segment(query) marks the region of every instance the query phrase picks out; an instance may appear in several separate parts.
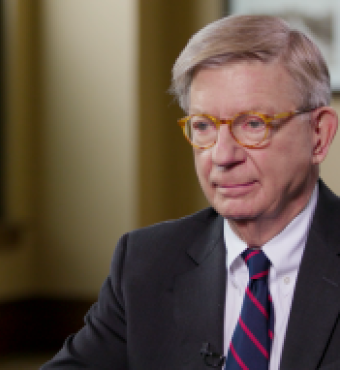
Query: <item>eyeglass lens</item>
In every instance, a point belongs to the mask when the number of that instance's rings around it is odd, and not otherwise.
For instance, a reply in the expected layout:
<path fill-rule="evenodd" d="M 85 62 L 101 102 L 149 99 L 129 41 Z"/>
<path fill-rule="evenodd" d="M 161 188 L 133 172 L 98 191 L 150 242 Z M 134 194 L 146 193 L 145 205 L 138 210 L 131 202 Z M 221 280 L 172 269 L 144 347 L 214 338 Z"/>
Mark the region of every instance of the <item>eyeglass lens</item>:
<path fill-rule="evenodd" d="M 266 124 L 262 118 L 256 115 L 242 114 L 233 119 L 230 128 L 232 133 L 236 140 L 245 145 L 255 145 L 261 142 L 266 136 L 267 129 Z M 214 122 L 213 120 L 205 116 L 194 115 L 186 122 L 185 129 L 185 133 L 190 142 L 202 148 L 212 146 L 217 140 L 219 128 L 219 124 Z"/>

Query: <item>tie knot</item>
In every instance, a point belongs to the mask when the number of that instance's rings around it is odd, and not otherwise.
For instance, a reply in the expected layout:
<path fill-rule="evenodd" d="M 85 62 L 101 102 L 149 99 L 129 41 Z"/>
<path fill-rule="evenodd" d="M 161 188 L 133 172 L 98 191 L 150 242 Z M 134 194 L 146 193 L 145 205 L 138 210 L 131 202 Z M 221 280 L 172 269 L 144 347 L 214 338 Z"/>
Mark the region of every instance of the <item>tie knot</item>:
<path fill-rule="evenodd" d="M 254 280 L 262 278 L 267 276 L 269 272 L 270 262 L 268 258 L 266 256 L 261 249 L 251 249 L 249 248 L 241 254 L 248 267 L 250 278 L 250 279 Z"/>

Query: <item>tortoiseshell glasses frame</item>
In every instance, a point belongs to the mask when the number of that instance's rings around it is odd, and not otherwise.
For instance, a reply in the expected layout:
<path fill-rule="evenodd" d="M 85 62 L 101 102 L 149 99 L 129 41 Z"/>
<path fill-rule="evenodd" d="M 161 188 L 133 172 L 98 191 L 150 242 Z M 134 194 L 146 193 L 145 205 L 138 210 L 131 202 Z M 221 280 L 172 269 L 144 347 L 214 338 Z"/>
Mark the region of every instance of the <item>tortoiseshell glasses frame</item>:
<path fill-rule="evenodd" d="M 317 108 L 307 108 L 309 109 L 298 110 L 270 115 L 265 114 L 254 111 L 248 111 L 239 113 L 229 119 L 222 120 L 208 114 L 195 114 L 187 116 L 178 120 L 178 124 L 182 129 L 185 137 L 193 147 L 200 149 L 207 149 L 212 147 L 216 144 L 219 130 L 221 125 L 228 125 L 231 135 L 236 142 L 242 146 L 248 148 L 261 148 L 267 143 L 271 129 L 286 120 L 300 114 L 311 112 Z"/>

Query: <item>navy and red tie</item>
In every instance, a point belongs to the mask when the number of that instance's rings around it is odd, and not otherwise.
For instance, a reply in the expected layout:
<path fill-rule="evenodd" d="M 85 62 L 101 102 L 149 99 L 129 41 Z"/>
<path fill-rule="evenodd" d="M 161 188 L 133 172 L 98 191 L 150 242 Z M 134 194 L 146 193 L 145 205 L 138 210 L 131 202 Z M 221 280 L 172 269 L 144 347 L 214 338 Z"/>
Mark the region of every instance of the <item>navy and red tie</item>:
<path fill-rule="evenodd" d="M 225 370 L 268 370 L 274 327 L 274 310 L 268 286 L 268 278 L 270 262 L 265 255 L 260 249 L 248 249 L 241 254 L 248 267 L 250 279 L 245 294 L 240 317 L 235 329 L 230 345 L 226 362 Z"/>

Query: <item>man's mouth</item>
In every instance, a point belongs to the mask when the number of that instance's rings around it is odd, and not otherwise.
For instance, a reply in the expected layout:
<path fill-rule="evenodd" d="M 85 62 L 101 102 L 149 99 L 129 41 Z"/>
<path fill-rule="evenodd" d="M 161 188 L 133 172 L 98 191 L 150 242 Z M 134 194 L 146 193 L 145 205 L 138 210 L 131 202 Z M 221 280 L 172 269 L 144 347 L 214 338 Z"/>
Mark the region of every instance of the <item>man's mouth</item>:
<path fill-rule="evenodd" d="M 243 188 L 245 188 L 253 185 L 257 182 L 255 180 L 251 180 L 251 181 L 240 182 L 230 183 L 216 182 L 212 182 L 213 186 L 215 187 L 228 189 Z"/>

